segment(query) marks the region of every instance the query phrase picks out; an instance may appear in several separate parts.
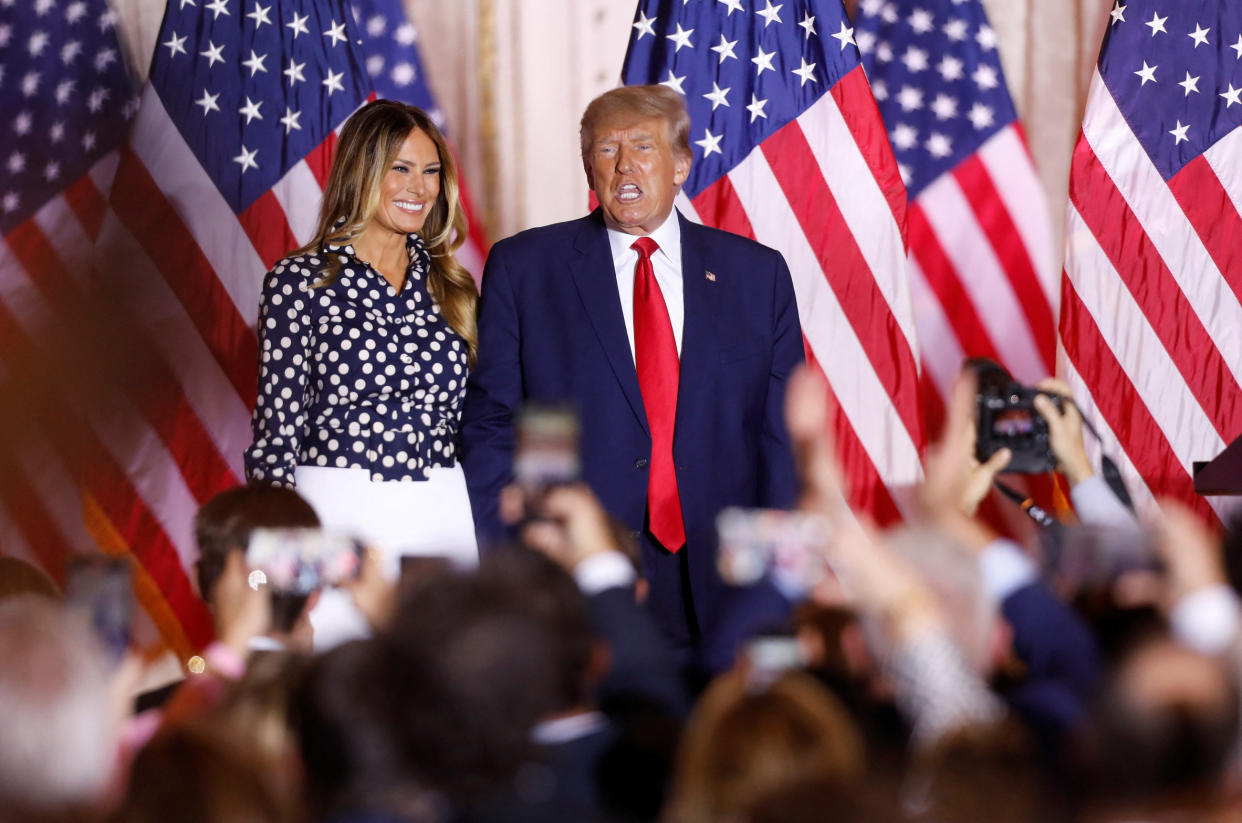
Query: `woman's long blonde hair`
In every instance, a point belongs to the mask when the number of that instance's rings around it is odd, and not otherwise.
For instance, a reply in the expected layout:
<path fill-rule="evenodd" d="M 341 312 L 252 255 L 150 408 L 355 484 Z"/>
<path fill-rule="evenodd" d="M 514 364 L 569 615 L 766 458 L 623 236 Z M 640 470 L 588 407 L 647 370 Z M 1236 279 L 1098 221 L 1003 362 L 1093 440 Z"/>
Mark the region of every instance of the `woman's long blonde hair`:
<path fill-rule="evenodd" d="M 469 366 L 475 363 L 478 341 L 476 311 L 478 295 L 472 275 L 458 263 L 453 253 L 466 239 L 467 223 L 459 197 L 458 172 L 444 137 L 429 116 L 417 107 L 381 98 L 362 107 L 349 118 L 341 133 L 325 190 L 315 238 L 292 254 L 315 254 L 328 258 L 324 276 L 315 286 L 329 285 L 339 274 L 340 259 L 325 252 L 325 244 L 346 245 L 356 240 L 370 223 L 378 207 L 382 183 L 407 136 L 415 129 L 424 132 L 435 144 L 441 165 L 439 194 L 419 233 L 432 259 L 427 283 L 430 294 L 440 307 L 446 321 L 467 345 Z"/>

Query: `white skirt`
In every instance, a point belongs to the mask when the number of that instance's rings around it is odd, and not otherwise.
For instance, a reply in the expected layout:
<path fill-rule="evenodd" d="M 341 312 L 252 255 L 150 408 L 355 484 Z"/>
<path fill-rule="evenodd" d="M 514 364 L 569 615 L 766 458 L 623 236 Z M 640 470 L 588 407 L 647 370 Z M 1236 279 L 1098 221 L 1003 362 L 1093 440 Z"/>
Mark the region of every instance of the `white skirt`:
<path fill-rule="evenodd" d="M 325 529 L 349 533 L 381 553 L 388 576 L 396 580 L 401 555 L 445 557 L 461 568 L 473 568 L 478 563 L 478 550 L 465 479 L 459 464 L 448 468 L 431 468 L 428 480 L 416 482 L 373 481 L 367 469 L 299 466 L 295 469 L 296 490 L 312 505 Z M 311 614 L 315 650 L 321 651 L 368 634 L 367 626 L 347 592 L 335 589 L 324 590 Z"/>

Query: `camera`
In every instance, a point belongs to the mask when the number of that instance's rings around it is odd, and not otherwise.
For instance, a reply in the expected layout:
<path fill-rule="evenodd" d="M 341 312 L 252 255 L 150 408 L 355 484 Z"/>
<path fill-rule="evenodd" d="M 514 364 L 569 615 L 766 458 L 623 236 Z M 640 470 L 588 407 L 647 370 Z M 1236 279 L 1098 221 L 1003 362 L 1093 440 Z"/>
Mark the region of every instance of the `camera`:
<path fill-rule="evenodd" d="M 1009 448 L 1013 456 L 1004 471 L 1025 474 L 1038 474 L 1054 471 L 1057 461 L 1051 450 L 1047 421 L 1034 407 L 1034 399 L 1041 394 L 1049 397 L 1059 410 L 1064 401 L 1061 396 L 1025 387 L 1014 381 L 1001 389 L 988 388 L 980 391 L 977 397 L 977 429 L 976 456 L 982 463 L 1002 448 Z"/>

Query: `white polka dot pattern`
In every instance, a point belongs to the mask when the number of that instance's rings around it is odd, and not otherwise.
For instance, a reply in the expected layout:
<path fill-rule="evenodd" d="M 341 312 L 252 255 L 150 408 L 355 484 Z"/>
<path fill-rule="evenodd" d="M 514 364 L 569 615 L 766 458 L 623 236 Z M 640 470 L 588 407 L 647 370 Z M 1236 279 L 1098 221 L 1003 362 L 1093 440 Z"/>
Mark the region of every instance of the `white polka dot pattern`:
<path fill-rule="evenodd" d="M 296 465 L 369 469 L 373 480 L 424 480 L 432 467 L 452 467 L 456 461 L 455 439 L 466 385 L 467 357 L 465 344 L 446 322 L 425 286 L 430 259 L 420 237 L 412 234 L 406 239 L 411 261 L 404 287 L 397 294 L 382 276 L 357 258 L 352 246 L 325 246 L 325 251 L 341 258 L 340 276 L 328 286 L 311 287 L 321 279 L 327 258 L 308 254 L 282 259 L 266 277 L 259 308 L 260 368 L 257 402 L 252 420 L 253 442 L 243 457 L 249 478 L 292 486 Z"/>

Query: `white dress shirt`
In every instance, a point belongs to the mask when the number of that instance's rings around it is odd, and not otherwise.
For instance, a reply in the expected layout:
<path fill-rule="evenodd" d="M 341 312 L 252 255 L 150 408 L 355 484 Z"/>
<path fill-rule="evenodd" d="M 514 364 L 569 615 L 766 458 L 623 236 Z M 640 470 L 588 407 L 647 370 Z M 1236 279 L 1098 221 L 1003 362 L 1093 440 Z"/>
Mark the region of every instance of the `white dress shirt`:
<path fill-rule="evenodd" d="M 651 256 L 654 273 L 668 311 L 677 349 L 680 355 L 684 323 L 684 307 L 680 228 L 678 213 L 674 208 L 666 220 L 650 236 L 660 248 Z M 639 237 L 608 228 L 608 233 L 623 315 L 632 356 L 635 352 L 633 299 L 635 268 L 639 258 L 638 252 L 630 247 Z"/>

